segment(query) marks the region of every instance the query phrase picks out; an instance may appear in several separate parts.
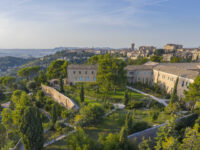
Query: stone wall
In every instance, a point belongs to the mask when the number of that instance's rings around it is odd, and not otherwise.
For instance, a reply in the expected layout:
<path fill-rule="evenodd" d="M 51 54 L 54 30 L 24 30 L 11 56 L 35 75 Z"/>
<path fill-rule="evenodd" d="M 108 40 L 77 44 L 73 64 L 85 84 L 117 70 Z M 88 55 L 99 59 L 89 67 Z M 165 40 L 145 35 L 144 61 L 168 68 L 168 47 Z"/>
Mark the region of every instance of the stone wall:
<path fill-rule="evenodd" d="M 45 85 L 41 85 L 42 89 L 43 92 L 54 99 L 54 100 L 68 109 L 74 109 L 72 108 L 78 109 L 79 109 L 79 108 L 72 99 L 71 99 L 60 93 L 55 89 L 51 87 Z"/>

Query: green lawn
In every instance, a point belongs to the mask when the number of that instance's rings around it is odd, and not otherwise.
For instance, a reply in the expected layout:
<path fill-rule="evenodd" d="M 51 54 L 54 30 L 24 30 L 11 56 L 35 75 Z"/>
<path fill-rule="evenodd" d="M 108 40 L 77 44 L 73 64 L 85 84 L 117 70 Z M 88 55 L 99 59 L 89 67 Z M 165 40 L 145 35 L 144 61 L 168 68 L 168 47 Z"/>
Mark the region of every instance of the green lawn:
<path fill-rule="evenodd" d="M 94 91 L 97 91 L 89 84 L 84 84 L 85 100 L 86 103 L 102 103 L 102 98 L 101 94 L 98 94 Z M 65 86 L 66 94 L 68 96 L 75 100 L 78 104 L 80 104 L 80 100 L 79 96 L 80 90 L 80 84 L 77 84 L 73 86 Z M 113 92 L 115 91 L 111 91 L 107 99 L 108 101 L 113 102 L 122 102 L 122 101 L 124 98 L 125 91 L 128 89 L 117 89 L 116 93 Z M 133 91 L 129 90 L 129 96 L 132 97 L 130 98 L 135 100 L 152 99 L 139 93 L 137 93 Z"/>
<path fill-rule="evenodd" d="M 66 138 L 64 139 L 63 139 L 57 142 L 46 147 L 45 150 L 68 150 L 67 147 L 67 142 Z"/>

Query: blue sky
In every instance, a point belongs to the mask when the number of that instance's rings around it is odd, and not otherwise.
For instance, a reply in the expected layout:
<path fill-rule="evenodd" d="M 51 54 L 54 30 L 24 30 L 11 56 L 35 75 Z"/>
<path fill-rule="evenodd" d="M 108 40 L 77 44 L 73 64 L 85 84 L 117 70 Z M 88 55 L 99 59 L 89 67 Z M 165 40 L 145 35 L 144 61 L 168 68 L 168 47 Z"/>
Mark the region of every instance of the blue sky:
<path fill-rule="evenodd" d="M 167 43 L 175 43 L 182 44 L 186 47 L 200 47 L 200 0 L 0 0 L 0 48 L 52 48 L 60 46 L 97 47 L 112 47 L 116 48 L 125 47 L 129 47 L 131 42 L 135 42 L 137 47 L 141 45 L 153 45 L 160 47 Z"/>

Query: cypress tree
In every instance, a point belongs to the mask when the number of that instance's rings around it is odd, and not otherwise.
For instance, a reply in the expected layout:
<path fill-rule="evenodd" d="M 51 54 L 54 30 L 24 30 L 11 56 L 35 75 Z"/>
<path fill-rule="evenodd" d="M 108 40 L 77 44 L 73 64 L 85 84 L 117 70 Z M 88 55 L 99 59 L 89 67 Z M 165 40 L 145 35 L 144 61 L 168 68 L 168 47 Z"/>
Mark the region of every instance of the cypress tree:
<path fill-rule="evenodd" d="M 128 91 L 125 91 L 124 98 L 124 105 L 127 106 L 129 101 Z"/>
<path fill-rule="evenodd" d="M 82 83 L 80 93 L 80 101 L 83 102 L 84 102 L 84 88 Z"/>
<path fill-rule="evenodd" d="M 20 136 L 21 134 L 22 140 L 26 150 L 41 150 L 43 149 L 44 139 L 43 131 L 42 122 L 40 118 L 40 114 L 39 110 L 35 107 L 27 106 L 29 107 L 26 107 L 23 114 L 22 115 L 21 120 L 19 126 Z"/>
<path fill-rule="evenodd" d="M 53 104 L 51 112 L 51 117 L 52 129 L 54 129 L 55 124 L 57 120 L 57 111 L 56 106 L 57 105 Z"/>
<path fill-rule="evenodd" d="M 126 116 L 125 125 L 126 129 L 127 127 L 127 132 L 130 133 L 131 133 L 132 128 L 133 124 L 132 115 L 129 111 Z"/>
<path fill-rule="evenodd" d="M 180 78 L 177 78 L 175 83 L 174 87 L 170 101 L 170 103 L 173 103 L 177 101 L 178 100 L 177 91 L 177 87 L 179 79 Z"/>
<path fill-rule="evenodd" d="M 63 81 L 63 80 L 60 76 L 59 81 L 59 89 L 62 94 L 64 92 Z"/>
<path fill-rule="evenodd" d="M 119 139 L 120 145 L 123 150 L 128 150 L 128 141 L 127 137 L 128 135 L 126 127 L 122 127 L 121 132 L 120 130 L 120 135 Z"/>

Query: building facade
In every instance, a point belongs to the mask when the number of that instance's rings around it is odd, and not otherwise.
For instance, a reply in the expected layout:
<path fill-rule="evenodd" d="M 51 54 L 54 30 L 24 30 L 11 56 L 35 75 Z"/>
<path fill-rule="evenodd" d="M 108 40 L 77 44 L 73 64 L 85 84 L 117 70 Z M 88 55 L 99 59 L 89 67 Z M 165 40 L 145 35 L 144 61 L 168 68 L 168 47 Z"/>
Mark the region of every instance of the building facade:
<path fill-rule="evenodd" d="M 125 68 L 127 72 L 127 79 L 130 84 L 133 84 L 138 82 L 151 85 L 153 84 L 153 72 L 152 67 L 154 66 L 146 65 L 140 65 L 136 66 L 134 65 L 130 65 Z"/>
<path fill-rule="evenodd" d="M 168 44 L 164 46 L 165 53 L 169 53 L 174 52 L 178 49 L 182 49 L 184 47 L 182 45 L 172 44 Z"/>
<path fill-rule="evenodd" d="M 177 92 L 177 96 L 178 94 L 179 98 L 183 98 L 184 96 L 184 91 L 187 91 L 188 89 L 189 84 L 193 83 L 195 78 L 199 75 L 200 69 L 200 64 L 196 63 L 160 63 L 162 64 L 152 65 L 154 66 L 148 65 L 150 66 L 145 65 L 133 66 L 128 66 L 126 67 L 127 73 L 128 83 L 133 84 L 137 82 L 146 83 L 153 85 L 153 84 L 157 84 L 164 90 L 168 93 L 171 94 L 174 88 L 175 84 L 178 78 Z M 148 83 L 147 81 L 152 81 Z"/>
<path fill-rule="evenodd" d="M 97 69 L 98 69 L 96 65 L 69 65 L 67 69 L 68 75 L 68 83 L 70 84 L 74 84 L 78 82 L 96 82 L 97 73 Z"/>

